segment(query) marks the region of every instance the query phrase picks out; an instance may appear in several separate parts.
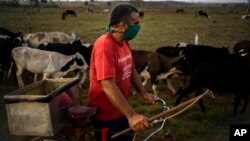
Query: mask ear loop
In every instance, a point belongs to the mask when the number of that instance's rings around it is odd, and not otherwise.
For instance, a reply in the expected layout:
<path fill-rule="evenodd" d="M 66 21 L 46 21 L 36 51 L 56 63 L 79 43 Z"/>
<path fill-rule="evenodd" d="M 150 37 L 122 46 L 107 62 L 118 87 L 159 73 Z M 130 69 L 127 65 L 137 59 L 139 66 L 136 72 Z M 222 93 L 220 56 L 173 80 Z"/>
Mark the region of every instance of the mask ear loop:
<path fill-rule="evenodd" d="M 120 31 L 112 29 L 111 25 L 109 25 L 107 30 L 105 31 L 107 32 L 111 32 L 124 33 L 123 31 Z"/>
<path fill-rule="evenodd" d="M 105 31 L 108 32 L 112 32 L 111 25 L 109 25 L 107 30 Z"/>

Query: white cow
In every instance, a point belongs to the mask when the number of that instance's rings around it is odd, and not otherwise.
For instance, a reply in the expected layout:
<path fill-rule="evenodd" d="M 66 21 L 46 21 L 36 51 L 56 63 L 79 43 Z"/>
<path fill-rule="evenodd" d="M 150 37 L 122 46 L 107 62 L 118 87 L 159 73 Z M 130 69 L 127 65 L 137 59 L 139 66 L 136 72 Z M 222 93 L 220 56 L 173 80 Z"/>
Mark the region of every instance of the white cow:
<path fill-rule="evenodd" d="M 71 36 L 63 32 L 38 32 L 36 33 L 28 33 L 24 35 L 23 39 L 27 44 L 33 48 L 37 48 L 40 44 L 51 43 L 65 43 L 74 42 L 72 41 L 76 40 L 76 36 L 73 32 Z"/>
<path fill-rule="evenodd" d="M 14 61 L 15 61 L 17 68 L 16 76 L 17 76 L 18 83 L 19 87 L 24 87 L 24 84 L 22 80 L 21 76 L 24 70 L 26 69 L 31 72 L 36 74 L 43 73 L 43 79 L 45 79 L 49 77 L 57 78 L 65 76 L 68 73 L 75 70 L 80 70 L 81 73 L 83 73 L 81 81 L 81 83 L 83 83 L 86 76 L 86 69 L 89 67 L 82 55 L 78 53 L 77 53 L 73 55 L 64 55 L 60 53 L 49 51 L 45 51 L 31 48 L 27 47 L 18 47 L 12 50 L 12 56 Z M 12 64 L 9 73 L 9 77 L 10 75 L 12 66 Z M 78 75 L 79 77 L 79 72 Z"/>

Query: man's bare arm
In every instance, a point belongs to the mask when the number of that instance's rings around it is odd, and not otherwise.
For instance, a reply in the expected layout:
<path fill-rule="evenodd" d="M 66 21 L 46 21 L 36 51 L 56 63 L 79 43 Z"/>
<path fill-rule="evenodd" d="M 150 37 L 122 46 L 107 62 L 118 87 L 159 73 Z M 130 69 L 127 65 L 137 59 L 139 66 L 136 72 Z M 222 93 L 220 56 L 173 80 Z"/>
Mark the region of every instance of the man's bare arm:
<path fill-rule="evenodd" d="M 135 112 L 134 110 L 131 106 L 127 101 L 123 95 L 120 90 L 117 86 L 114 79 L 108 79 L 100 81 L 100 83 L 102 87 L 108 98 L 114 106 L 115 107 L 125 116 L 128 118 L 134 114 L 135 114 Z"/>
<path fill-rule="evenodd" d="M 135 111 L 128 102 L 122 94 L 118 87 L 117 86 L 114 79 L 107 79 L 105 80 L 100 81 L 100 82 L 101 85 L 108 98 L 113 105 L 115 107 L 128 119 L 129 125 L 134 131 L 138 131 L 143 130 L 149 127 L 149 123 L 147 118 L 142 115 L 135 112 Z"/>

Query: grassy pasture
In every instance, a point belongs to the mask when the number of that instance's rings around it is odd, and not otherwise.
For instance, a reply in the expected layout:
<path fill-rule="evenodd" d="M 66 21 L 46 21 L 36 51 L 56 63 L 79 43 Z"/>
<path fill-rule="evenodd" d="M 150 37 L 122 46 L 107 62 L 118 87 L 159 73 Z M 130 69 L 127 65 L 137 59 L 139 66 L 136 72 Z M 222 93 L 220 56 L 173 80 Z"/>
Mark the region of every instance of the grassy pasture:
<path fill-rule="evenodd" d="M 141 21 L 141 30 L 135 40 L 131 41 L 131 45 L 133 49 L 153 50 L 158 47 L 168 45 L 174 46 L 179 42 L 193 43 L 195 33 L 199 34 L 199 44 L 206 44 L 218 47 L 225 46 L 231 49 L 235 43 L 241 40 L 250 40 L 250 21 L 242 20 L 241 17 L 245 12 L 245 6 L 214 6 L 170 5 L 157 5 L 151 6 L 144 4 L 138 8 L 145 10 L 145 17 Z M 27 7 L 11 8 L 1 7 L 0 18 L 0 27 L 4 27 L 14 31 L 20 31 L 24 33 L 43 31 L 62 31 L 67 33 L 76 32 L 77 36 L 83 39 L 83 41 L 93 43 L 97 37 L 104 33 L 108 26 L 109 16 L 110 13 L 102 13 L 101 11 L 106 8 L 112 9 L 113 6 L 101 5 L 92 5 L 97 12 L 91 13 L 85 13 L 86 7 L 82 4 L 76 6 L 66 5 L 50 8 L 31 8 Z M 249 105 L 247 111 L 244 115 L 236 116 L 232 116 L 233 102 L 233 95 L 228 95 L 216 94 L 216 99 L 207 98 L 203 99 L 207 109 L 207 113 L 202 113 L 197 104 L 192 107 L 180 115 L 167 121 L 167 125 L 171 135 L 175 137 L 177 141 L 229 141 L 229 124 L 250 124 L 250 114 Z M 11 81 L 0 82 L 0 111 L 1 115 L 0 118 L 0 136 L 2 141 L 17 141 L 20 137 L 9 135 L 6 117 L 6 112 L 3 101 L 3 95 L 14 90 L 18 89 L 17 84 Z M 135 107 L 137 111 L 150 117 L 156 113 L 157 106 L 145 106 L 138 95 L 132 95 L 129 102 Z M 159 88 L 160 92 L 159 95 L 166 101 L 169 106 L 172 106 L 176 98 L 170 95 L 164 83 L 160 82 Z M 73 8 L 76 12 L 78 17 L 67 17 L 66 20 L 61 20 L 61 12 L 67 8 Z M 199 17 L 195 19 L 194 12 L 197 9 L 201 9 L 206 10 L 210 17 L 207 19 Z M 88 86 L 87 81 L 82 88 L 83 101 L 86 102 L 86 97 Z M 32 83 L 33 76 L 28 73 L 25 76 L 26 83 Z M 179 14 L 175 13 L 175 8 L 184 7 L 185 13 Z M 177 89 L 180 85 L 178 80 L 173 79 L 172 82 Z M 154 136 L 163 138 L 163 132 L 161 131 Z M 150 130 L 140 133 L 149 135 L 152 131 Z M 146 90 L 152 92 L 149 84 Z"/>

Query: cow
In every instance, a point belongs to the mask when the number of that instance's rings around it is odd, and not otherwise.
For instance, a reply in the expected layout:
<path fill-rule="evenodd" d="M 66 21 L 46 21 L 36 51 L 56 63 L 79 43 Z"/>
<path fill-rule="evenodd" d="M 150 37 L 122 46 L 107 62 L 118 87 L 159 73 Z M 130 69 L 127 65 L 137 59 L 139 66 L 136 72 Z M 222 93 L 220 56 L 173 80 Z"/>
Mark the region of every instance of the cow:
<path fill-rule="evenodd" d="M 215 47 L 207 45 L 199 45 L 187 44 L 186 47 L 174 47 L 166 46 L 160 47 L 156 49 L 156 52 L 163 54 L 166 56 L 177 56 L 184 55 L 186 60 L 195 62 L 196 63 L 219 63 L 225 60 L 222 56 L 226 56 L 230 53 L 229 52 L 228 48 L 224 47 Z M 217 59 L 219 58 L 220 60 Z"/>
<path fill-rule="evenodd" d="M 168 79 L 169 78 L 174 74 L 178 73 L 178 71 L 175 67 L 179 60 L 180 61 L 183 57 L 184 56 L 174 57 L 167 57 L 158 53 L 150 51 L 138 50 L 132 50 L 132 55 L 134 59 L 134 61 L 135 67 L 138 73 L 144 78 L 143 85 L 145 86 L 148 79 L 150 79 L 152 85 L 152 89 L 153 89 L 155 95 L 158 95 L 157 86 L 158 80 L 167 80 L 168 88 L 171 90 L 172 94 L 175 94 L 175 90 Z"/>
<path fill-rule="evenodd" d="M 154 50 L 159 53 L 160 53 L 169 57 L 175 57 L 180 56 L 182 55 L 184 50 L 185 50 L 185 47 L 180 47 L 166 46 L 161 46 L 163 47 L 159 47 Z"/>
<path fill-rule="evenodd" d="M 75 11 L 74 10 L 70 10 L 68 9 L 64 12 L 66 12 L 66 15 L 70 15 L 76 17 L 77 15 Z"/>
<path fill-rule="evenodd" d="M 234 107 L 234 114 L 236 115 L 238 112 L 238 108 L 240 104 L 241 100 L 244 100 L 244 105 L 240 112 L 240 113 L 244 113 L 249 102 L 248 96 L 250 89 L 250 83 L 247 83 L 250 78 L 250 73 L 249 75 L 250 67 L 250 59 L 236 54 L 230 54 L 227 48 L 219 48 L 207 46 L 203 47 L 193 46 L 187 46 L 187 49 L 185 51 L 185 56 L 186 62 L 185 70 L 180 70 L 187 75 L 185 82 L 183 87 L 178 90 L 177 93 L 179 96 L 176 101 L 175 105 L 179 104 L 181 100 L 194 90 L 196 90 L 197 95 L 201 93 L 204 88 L 207 88 L 214 92 L 218 93 L 229 94 L 234 94 L 235 98 Z M 206 111 L 206 110 L 201 100 L 199 103 L 202 111 Z"/>
<path fill-rule="evenodd" d="M 86 13 L 94 13 L 94 10 L 91 8 L 87 8 Z"/>
<path fill-rule="evenodd" d="M 201 10 L 197 10 L 195 13 L 195 17 L 197 18 L 197 16 L 205 17 L 208 18 L 209 17 L 206 11 Z"/>
<path fill-rule="evenodd" d="M 178 9 L 177 8 L 175 12 L 178 13 L 184 13 L 184 9 L 182 8 Z"/>
<path fill-rule="evenodd" d="M 3 80 L 7 78 L 7 73 L 5 73 L 9 68 L 11 64 L 11 53 L 12 49 L 18 46 L 22 45 L 22 41 L 21 43 L 20 40 L 16 38 L 0 38 L 0 70 L 1 68 L 0 75 L 0 80 Z"/>
<path fill-rule="evenodd" d="M 93 45 L 91 44 L 83 44 L 81 40 L 76 40 L 72 43 L 63 44 L 61 43 L 53 43 L 43 44 L 39 45 L 37 49 L 50 51 L 54 51 L 65 55 L 72 55 L 78 52 L 79 53 L 83 56 L 89 66 L 90 64 L 90 59 L 92 51 Z"/>
<path fill-rule="evenodd" d="M 19 40 L 19 42 L 23 42 L 23 34 L 20 32 L 13 32 L 5 28 L 0 27 L 0 38 L 6 38 L 4 39 L 8 38 L 15 39 Z"/>
<path fill-rule="evenodd" d="M 22 74 L 25 69 L 31 72 L 36 74 L 43 73 L 43 79 L 45 79 L 49 77 L 57 78 L 62 77 L 66 75 L 70 72 L 76 70 L 80 70 L 79 74 L 82 71 L 83 75 L 81 79 L 81 83 L 83 83 L 86 75 L 86 72 L 85 72 L 88 67 L 88 65 L 84 59 L 83 56 L 78 53 L 77 53 L 73 55 L 64 55 L 60 53 L 49 51 L 45 51 L 31 48 L 27 47 L 18 47 L 12 50 L 12 57 L 17 67 L 17 71 L 16 74 L 18 82 L 19 87 L 24 87 L 24 84 L 22 80 Z M 11 71 L 11 67 L 9 73 L 10 76 Z"/>
<path fill-rule="evenodd" d="M 239 54 L 243 56 L 245 56 L 247 52 L 248 54 L 250 51 L 250 40 L 243 40 L 238 42 L 234 45 L 233 50 L 233 52 L 237 54 Z"/>
<path fill-rule="evenodd" d="M 76 38 L 75 33 L 71 33 L 73 34 L 71 36 L 63 32 L 39 32 L 35 33 L 29 33 L 25 34 L 23 38 L 24 38 L 24 43 L 25 41 L 28 45 L 29 46 L 33 48 L 37 48 L 40 44 L 49 43 L 65 43 L 72 42 L 77 39 Z"/>
<path fill-rule="evenodd" d="M 68 10 L 63 11 L 62 15 L 62 19 L 63 21 L 66 17 L 66 16 L 70 15 L 74 17 L 77 17 L 77 15 L 75 11 L 70 9 L 66 9 Z"/>

